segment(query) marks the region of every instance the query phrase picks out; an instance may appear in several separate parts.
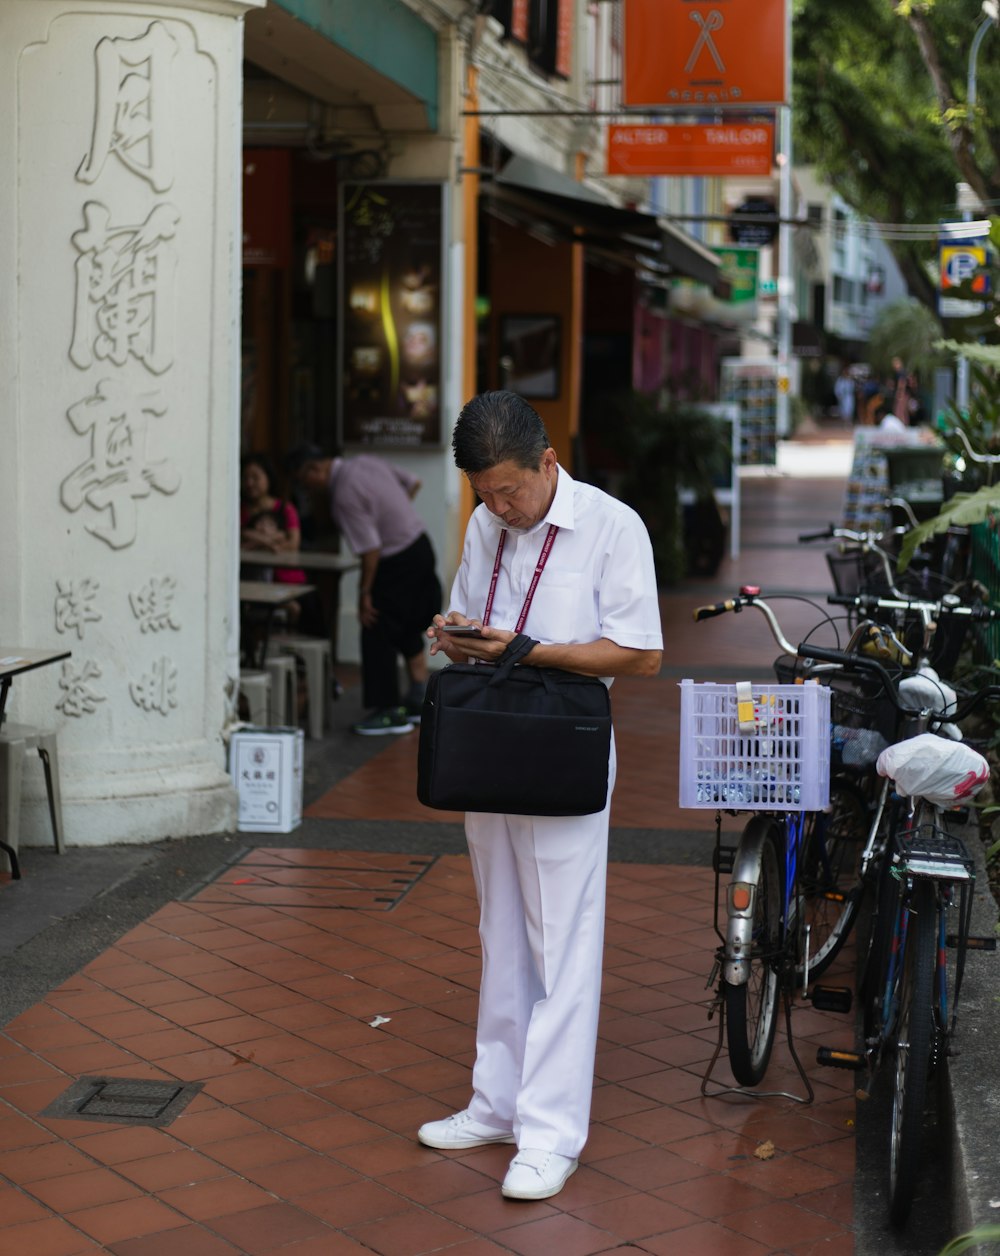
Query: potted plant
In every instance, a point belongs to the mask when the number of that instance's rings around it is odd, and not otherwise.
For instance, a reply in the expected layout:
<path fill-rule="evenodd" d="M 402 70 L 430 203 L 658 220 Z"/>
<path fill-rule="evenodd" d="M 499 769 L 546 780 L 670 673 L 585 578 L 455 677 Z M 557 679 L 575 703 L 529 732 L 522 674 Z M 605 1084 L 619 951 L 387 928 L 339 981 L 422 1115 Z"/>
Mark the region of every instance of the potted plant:
<path fill-rule="evenodd" d="M 729 427 L 693 403 L 680 403 L 634 390 L 605 394 L 592 407 L 586 424 L 593 472 L 600 461 L 617 469 L 608 479 L 608 489 L 636 510 L 645 522 L 651 538 L 658 582 L 671 586 L 686 574 L 712 574 L 724 555 L 726 530 L 713 491 L 713 485 L 725 482 L 730 469 Z M 693 497 L 693 505 L 682 510 L 681 494 L 686 488 Z"/>

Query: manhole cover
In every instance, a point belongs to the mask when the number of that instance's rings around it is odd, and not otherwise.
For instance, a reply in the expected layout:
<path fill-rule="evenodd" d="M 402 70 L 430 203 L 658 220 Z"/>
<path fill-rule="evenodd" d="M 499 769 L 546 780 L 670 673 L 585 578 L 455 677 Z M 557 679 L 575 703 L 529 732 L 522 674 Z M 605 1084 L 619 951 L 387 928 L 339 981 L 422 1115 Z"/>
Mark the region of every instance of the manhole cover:
<path fill-rule="evenodd" d="M 116 1123 L 166 1126 L 175 1119 L 202 1087 L 203 1083 L 184 1084 L 174 1081 L 158 1081 L 96 1077 L 85 1077 L 79 1079 L 51 1103 L 41 1115 L 61 1119 L 71 1118 Z"/>

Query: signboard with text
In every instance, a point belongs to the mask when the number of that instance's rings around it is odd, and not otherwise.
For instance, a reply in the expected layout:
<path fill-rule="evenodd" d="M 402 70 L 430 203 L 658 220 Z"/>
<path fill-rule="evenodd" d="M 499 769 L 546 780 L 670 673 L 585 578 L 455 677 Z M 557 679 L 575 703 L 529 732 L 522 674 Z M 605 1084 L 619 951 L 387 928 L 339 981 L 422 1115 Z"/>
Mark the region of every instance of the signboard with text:
<path fill-rule="evenodd" d="M 775 128 L 770 124 L 746 125 L 611 125 L 608 131 L 608 174 L 644 176 L 722 176 L 731 175 L 768 176 L 771 172 Z"/>
<path fill-rule="evenodd" d="M 786 103 L 786 0 L 624 0 L 625 19 L 623 101 L 626 107 L 679 106 L 693 104 L 757 105 Z"/>
<path fill-rule="evenodd" d="M 977 224 L 963 223 L 941 224 L 941 238 L 939 242 L 939 316 L 946 318 L 960 318 L 981 315 L 986 304 L 978 298 L 989 293 L 988 250 L 988 237 L 986 233 L 974 234 Z"/>
<path fill-rule="evenodd" d="M 756 301 L 758 286 L 759 254 L 757 248 L 740 248 L 714 247 L 713 251 L 720 257 L 720 268 L 723 278 L 727 280 L 730 286 L 730 303 L 739 304 Z"/>
<path fill-rule="evenodd" d="M 441 315 L 443 187 L 435 183 L 387 183 L 345 184 L 342 189 L 341 234 L 341 430 L 343 443 L 392 448 L 415 447 L 440 443 Z"/>

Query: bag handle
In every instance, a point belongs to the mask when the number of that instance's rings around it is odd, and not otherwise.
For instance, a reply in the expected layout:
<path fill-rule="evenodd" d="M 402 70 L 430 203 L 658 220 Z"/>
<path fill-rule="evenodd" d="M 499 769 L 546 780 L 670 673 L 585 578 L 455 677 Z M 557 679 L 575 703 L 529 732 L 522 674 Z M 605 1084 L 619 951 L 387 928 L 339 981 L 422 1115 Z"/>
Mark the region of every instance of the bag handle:
<path fill-rule="evenodd" d="M 489 680 L 489 686 L 502 684 L 508 679 L 515 665 L 537 645 L 537 641 L 522 633 L 517 633 L 507 645 L 503 653 L 496 662 L 494 675 Z"/>

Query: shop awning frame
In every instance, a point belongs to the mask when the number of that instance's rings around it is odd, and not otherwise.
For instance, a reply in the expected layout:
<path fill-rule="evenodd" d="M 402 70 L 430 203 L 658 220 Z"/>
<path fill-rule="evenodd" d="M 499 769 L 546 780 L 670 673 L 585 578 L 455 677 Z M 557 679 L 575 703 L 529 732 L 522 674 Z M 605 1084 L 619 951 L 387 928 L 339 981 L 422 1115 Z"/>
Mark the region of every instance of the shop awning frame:
<path fill-rule="evenodd" d="M 584 185 L 555 170 L 522 155 L 514 155 L 492 180 L 482 182 L 482 197 L 502 214 L 505 208 L 527 224 L 539 222 L 563 238 L 579 241 L 605 254 L 617 254 L 625 264 L 649 271 L 664 278 L 684 277 L 706 284 L 718 295 L 728 295 L 728 284 L 722 276 L 718 256 L 673 224 L 652 214 L 615 206 Z"/>

